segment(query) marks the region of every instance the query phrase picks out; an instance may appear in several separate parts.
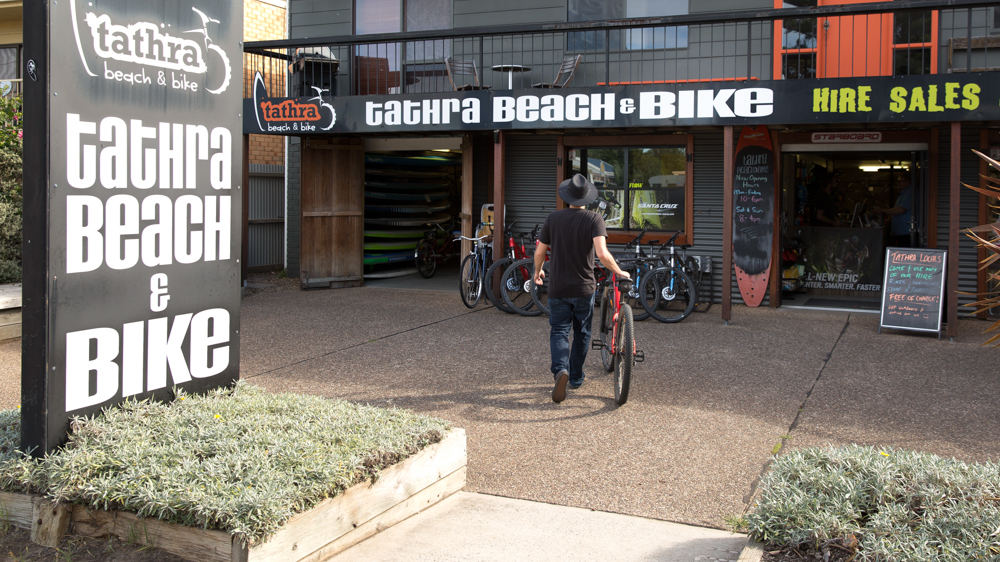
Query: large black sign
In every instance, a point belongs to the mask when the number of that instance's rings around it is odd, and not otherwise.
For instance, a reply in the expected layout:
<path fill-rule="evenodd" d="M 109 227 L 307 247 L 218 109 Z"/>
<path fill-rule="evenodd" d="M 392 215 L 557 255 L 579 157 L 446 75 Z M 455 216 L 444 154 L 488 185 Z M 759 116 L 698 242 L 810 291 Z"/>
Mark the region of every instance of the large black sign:
<path fill-rule="evenodd" d="M 88 415 L 126 398 L 167 397 L 174 386 L 196 391 L 231 383 L 239 377 L 239 307 L 242 152 L 240 145 L 242 2 L 215 0 L 130 2 L 126 0 L 48 2 L 48 21 L 25 18 L 25 33 L 48 37 L 47 43 L 27 54 L 50 80 L 44 93 L 25 103 L 46 104 L 47 130 L 28 120 L 26 134 L 49 138 L 47 160 L 25 162 L 33 204 L 26 206 L 26 220 L 46 224 L 47 244 L 26 253 L 26 269 L 47 271 L 44 297 L 25 304 L 25 312 L 45 342 L 25 342 L 26 360 L 22 372 L 25 419 L 21 446 L 47 452 L 64 440 L 69 416 Z"/>
<path fill-rule="evenodd" d="M 940 332 L 943 301 L 947 252 L 943 250 L 925 249 L 895 248 L 887 247 L 880 322 L 880 327 L 933 332 Z"/>
<path fill-rule="evenodd" d="M 1000 73 L 843 78 L 839 79 L 754 81 L 688 84 L 652 84 L 546 90 L 488 91 L 330 97 L 328 91 L 314 87 L 316 96 L 295 98 L 270 97 L 259 80 L 252 96 L 244 101 L 244 133 L 254 134 L 304 135 L 308 134 L 417 132 L 509 129 L 551 129 L 613 127 L 670 127 L 677 126 L 918 122 L 935 121 L 979 121 L 1000 119 Z"/>

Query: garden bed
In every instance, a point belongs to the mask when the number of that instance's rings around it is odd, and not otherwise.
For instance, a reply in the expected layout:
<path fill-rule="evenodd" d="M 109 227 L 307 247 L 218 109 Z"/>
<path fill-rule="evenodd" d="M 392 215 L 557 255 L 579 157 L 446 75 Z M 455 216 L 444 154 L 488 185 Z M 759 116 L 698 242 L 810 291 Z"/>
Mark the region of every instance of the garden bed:
<path fill-rule="evenodd" d="M 851 445 L 838 448 L 812 448 L 793 451 L 778 458 L 762 480 L 756 505 L 745 521 L 751 538 L 764 544 L 763 560 L 776 562 L 814 557 L 825 560 L 851 560 L 873 562 L 966 562 L 972 560 L 997 560 L 1000 556 L 1000 465 L 991 462 L 969 463 L 912 451 Z"/>
<path fill-rule="evenodd" d="M 116 536 L 126 542 L 142 544 L 199 562 L 324 560 L 463 489 L 466 475 L 465 431 L 449 428 L 445 422 L 402 412 L 292 395 L 272 395 L 243 384 L 203 397 L 180 397 L 170 404 L 134 404 L 112 410 L 96 421 L 80 422 L 67 448 L 39 462 L 16 457 L 0 461 L 0 485 L 11 491 L 0 492 L 0 517 L 30 530 L 34 541 L 55 546 L 66 532 L 84 536 Z M 167 430 L 155 437 L 169 449 L 182 449 L 180 458 L 164 458 L 164 452 L 147 444 L 138 447 L 131 441 L 142 436 L 110 436 L 114 424 L 142 425 L 171 410 L 183 410 L 180 424 L 164 424 L 190 434 L 179 438 Z M 274 424 L 295 435 L 283 443 L 272 432 Z M 96 440 L 132 450 L 94 449 Z M 326 435 L 311 434 L 308 422 L 329 428 Z M 0 460 L 10 443 L 10 431 L 0 438 Z M 212 430 L 241 436 L 227 453 L 227 437 Z M 146 453 L 146 466 L 134 466 L 134 453 Z M 258 424 L 258 436 L 247 434 L 248 425 Z M 257 406 L 257 415 L 239 415 L 252 406 Z M 141 478 L 155 472 L 156 485 Z M 157 466 L 174 464 L 173 470 L 157 470 Z M 259 473 L 251 464 L 266 465 Z M 304 442 L 303 431 L 315 442 Z M 288 409 L 289 419 L 279 413 Z"/>

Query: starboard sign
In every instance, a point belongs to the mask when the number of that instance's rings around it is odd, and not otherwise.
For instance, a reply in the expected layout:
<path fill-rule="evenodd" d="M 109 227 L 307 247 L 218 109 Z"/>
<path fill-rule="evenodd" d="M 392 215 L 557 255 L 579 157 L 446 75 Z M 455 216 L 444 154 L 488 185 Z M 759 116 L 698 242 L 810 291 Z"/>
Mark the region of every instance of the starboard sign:
<path fill-rule="evenodd" d="M 47 81 L 41 96 L 25 98 L 46 128 L 36 128 L 25 133 L 48 139 L 45 162 L 26 161 L 26 220 L 45 224 L 34 241 L 46 240 L 44 251 L 25 251 L 26 284 L 31 271 L 45 270 L 44 298 L 29 299 L 24 308 L 25 323 L 35 337 L 26 338 L 22 373 L 23 447 L 47 452 L 64 441 L 70 416 L 87 416 L 125 399 L 168 398 L 176 387 L 195 392 L 233 383 L 239 376 L 241 185 L 241 90 L 232 81 L 241 71 L 242 3 L 220 0 L 129 2 L 125 0 L 69 0 L 44 4 L 45 18 L 25 17 L 25 34 L 38 33 L 48 39 L 29 46 Z"/>

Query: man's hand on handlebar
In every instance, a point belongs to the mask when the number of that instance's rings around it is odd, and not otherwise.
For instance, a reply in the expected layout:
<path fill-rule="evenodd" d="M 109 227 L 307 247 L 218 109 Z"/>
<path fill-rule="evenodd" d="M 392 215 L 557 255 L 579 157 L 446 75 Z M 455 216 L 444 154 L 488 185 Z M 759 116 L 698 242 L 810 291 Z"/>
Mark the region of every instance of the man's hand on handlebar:
<path fill-rule="evenodd" d="M 535 272 L 533 282 L 534 280 L 535 285 L 543 285 L 543 280 L 545 276 L 544 270 L 539 269 Z"/>

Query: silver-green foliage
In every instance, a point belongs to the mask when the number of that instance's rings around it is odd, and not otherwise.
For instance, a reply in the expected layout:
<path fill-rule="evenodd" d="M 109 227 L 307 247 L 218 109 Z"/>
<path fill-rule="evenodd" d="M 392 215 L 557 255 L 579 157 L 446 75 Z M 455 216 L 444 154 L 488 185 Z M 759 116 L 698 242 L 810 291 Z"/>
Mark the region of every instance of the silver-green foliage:
<path fill-rule="evenodd" d="M 830 540 L 854 535 L 859 541 L 859 560 L 886 562 L 966 562 L 972 560 L 1000 560 L 1000 466 L 994 463 L 972 464 L 924 453 L 892 449 L 878 449 L 853 445 L 839 448 L 813 448 L 793 451 L 777 459 L 762 480 L 758 503 L 747 519 L 751 536 L 762 542 L 778 545 L 817 547 Z"/>
<path fill-rule="evenodd" d="M 230 389 L 220 389 L 203 396 L 179 396 L 169 403 L 130 401 L 91 419 L 74 419 L 68 445 L 37 462 L 15 453 L 0 457 L 0 490 L 40 492 L 53 499 L 102 509 L 131 511 L 143 516 L 204 528 L 226 530 L 249 545 L 261 543 L 293 515 L 364 480 L 377 478 L 380 470 L 441 439 L 449 427 L 447 422 L 399 410 L 378 408 L 296 394 L 272 394 L 242 382 Z M 0 415 L 0 444 L 8 438 L 4 428 L 12 417 L 9 411 Z"/>

